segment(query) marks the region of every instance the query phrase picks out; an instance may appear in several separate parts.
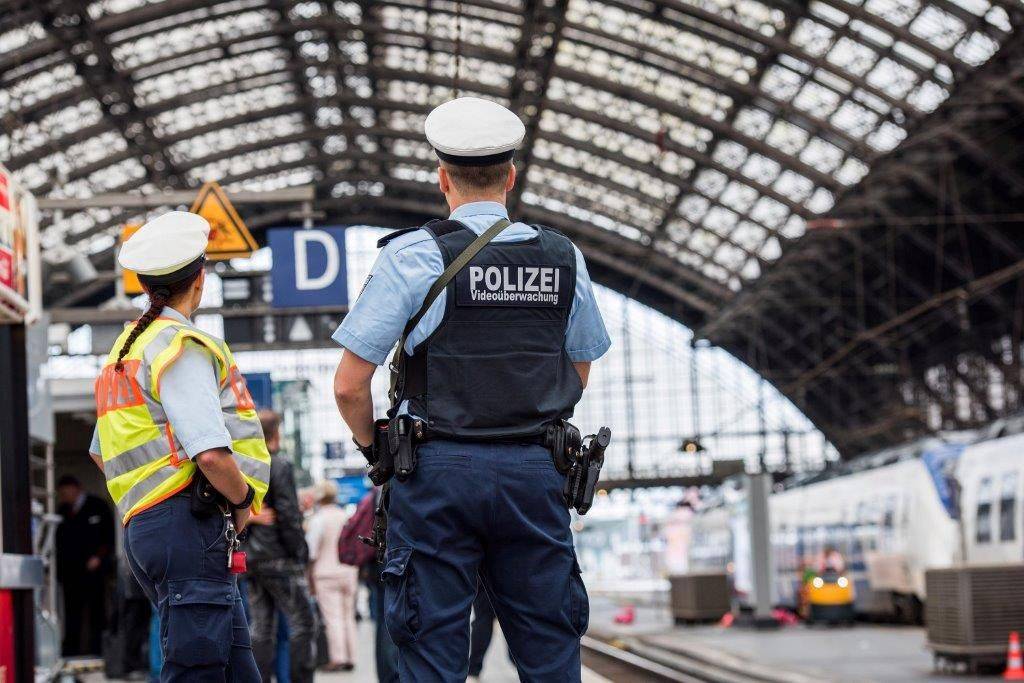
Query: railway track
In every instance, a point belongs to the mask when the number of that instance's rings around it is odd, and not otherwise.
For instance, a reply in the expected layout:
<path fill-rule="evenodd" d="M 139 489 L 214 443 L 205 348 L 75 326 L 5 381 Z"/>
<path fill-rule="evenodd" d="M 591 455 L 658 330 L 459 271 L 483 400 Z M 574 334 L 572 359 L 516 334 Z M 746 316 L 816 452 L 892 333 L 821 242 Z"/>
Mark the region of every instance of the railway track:
<path fill-rule="evenodd" d="M 713 652 L 677 643 L 658 643 L 644 637 L 614 638 L 606 639 L 586 635 L 582 640 L 583 661 L 585 665 L 596 673 L 616 683 L 652 682 L 701 683 L 808 683 L 821 680 L 793 672 L 783 672 L 717 651 Z"/>

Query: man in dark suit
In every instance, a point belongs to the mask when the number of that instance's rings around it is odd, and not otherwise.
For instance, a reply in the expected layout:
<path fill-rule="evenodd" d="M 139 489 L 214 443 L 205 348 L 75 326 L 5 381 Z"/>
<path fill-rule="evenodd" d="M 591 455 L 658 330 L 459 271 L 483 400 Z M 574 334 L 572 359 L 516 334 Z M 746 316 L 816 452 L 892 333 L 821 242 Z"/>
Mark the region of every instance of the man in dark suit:
<path fill-rule="evenodd" d="M 278 633 L 278 612 L 284 613 L 288 625 L 289 641 L 290 683 L 309 683 L 313 681 L 315 662 L 315 619 L 310 600 L 306 570 L 309 554 L 302 525 L 303 519 L 298 503 L 292 468 L 286 456 L 279 454 L 281 446 L 280 417 L 271 410 L 262 410 L 259 415 L 268 449 L 272 456 L 268 491 L 264 499 L 264 508 L 260 515 L 253 517 L 244 549 L 247 553 L 251 640 L 256 662 L 264 682 L 270 681 L 273 670 L 276 637 Z"/>
<path fill-rule="evenodd" d="M 112 555 L 114 548 L 114 525 L 112 513 L 104 501 L 85 492 L 76 477 L 65 475 L 57 483 L 58 511 L 63 519 L 57 530 L 56 538 L 57 560 L 57 577 L 63 589 L 65 631 L 62 652 L 66 656 L 101 653 L 101 637 L 106 624 L 106 585 L 113 566 Z"/>

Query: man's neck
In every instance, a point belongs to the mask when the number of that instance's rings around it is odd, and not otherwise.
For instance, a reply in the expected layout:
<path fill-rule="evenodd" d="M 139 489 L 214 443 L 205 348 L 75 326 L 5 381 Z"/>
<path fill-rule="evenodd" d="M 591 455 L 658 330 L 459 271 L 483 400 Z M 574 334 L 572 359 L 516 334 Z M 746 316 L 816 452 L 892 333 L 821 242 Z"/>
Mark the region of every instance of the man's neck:
<path fill-rule="evenodd" d="M 462 206 L 473 203 L 482 202 L 491 202 L 498 203 L 504 206 L 506 201 L 506 196 L 504 193 L 499 195 L 464 197 L 457 197 L 453 195 L 446 197 L 451 212 L 453 212 Z"/>

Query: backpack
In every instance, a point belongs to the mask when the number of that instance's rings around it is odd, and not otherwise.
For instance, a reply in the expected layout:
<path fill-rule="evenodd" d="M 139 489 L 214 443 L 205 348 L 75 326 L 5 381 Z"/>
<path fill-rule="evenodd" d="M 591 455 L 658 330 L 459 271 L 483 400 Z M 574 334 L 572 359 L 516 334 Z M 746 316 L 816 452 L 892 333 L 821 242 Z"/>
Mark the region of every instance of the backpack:
<path fill-rule="evenodd" d="M 376 551 L 374 547 L 362 542 L 358 536 L 370 537 L 372 531 L 375 508 L 374 493 L 371 489 L 358 504 L 356 510 L 344 526 L 339 537 L 338 548 L 338 559 L 343 564 L 360 567 L 374 561 Z"/>

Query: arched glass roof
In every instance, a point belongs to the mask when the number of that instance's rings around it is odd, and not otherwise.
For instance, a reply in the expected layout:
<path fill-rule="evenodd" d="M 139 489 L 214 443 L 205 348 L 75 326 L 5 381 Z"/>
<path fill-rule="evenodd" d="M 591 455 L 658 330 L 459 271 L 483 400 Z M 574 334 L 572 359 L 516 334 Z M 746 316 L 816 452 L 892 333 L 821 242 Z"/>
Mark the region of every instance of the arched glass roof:
<path fill-rule="evenodd" d="M 424 114 L 457 91 L 505 102 L 522 116 L 529 132 L 519 159 L 523 180 L 510 202 L 516 215 L 566 230 L 621 290 L 638 281 L 681 304 L 691 322 L 713 314 L 824 211 L 947 97 L 953 86 L 990 58 L 1007 39 L 1021 15 L 1021 0 L 629 0 L 415 0 L 388 2 L 291 2 L 283 0 L 45 1 L 0 3 L 0 156 L 38 196 L 82 197 L 105 192 L 190 187 L 214 178 L 231 188 L 257 189 L 310 184 L 317 186 L 317 207 L 333 220 L 384 223 L 435 216 L 443 210 L 433 185 L 435 160 L 421 133 Z M 117 228 L 129 215 L 97 209 L 56 218 L 44 231 L 44 246 L 70 245 L 100 256 L 109 251 Z"/>

